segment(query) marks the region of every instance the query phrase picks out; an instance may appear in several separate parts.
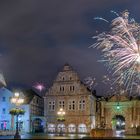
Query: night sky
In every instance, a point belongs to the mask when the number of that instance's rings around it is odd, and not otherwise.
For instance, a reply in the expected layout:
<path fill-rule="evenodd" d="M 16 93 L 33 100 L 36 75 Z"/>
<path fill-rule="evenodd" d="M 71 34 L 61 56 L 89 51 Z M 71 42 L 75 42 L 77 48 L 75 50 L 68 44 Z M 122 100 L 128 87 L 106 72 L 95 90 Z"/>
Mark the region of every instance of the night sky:
<path fill-rule="evenodd" d="M 87 76 L 95 77 L 98 84 L 97 88 L 97 94 L 102 95 L 106 92 L 106 87 L 99 85 L 102 80 L 102 76 L 107 74 L 107 69 L 103 63 L 96 62 L 101 58 L 101 53 L 99 50 L 90 48 L 88 47 L 96 41 L 91 38 L 95 35 L 103 31 L 108 31 L 110 24 L 99 20 L 94 20 L 94 17 L 100 16 L 110 21 L 117 16 L 111 14 L 110 10 L 113 10 L 119 13 L 127 9 L 130 13 L 130 16 L 135 18 L 136 22 L 140 23 L 140 0 L 37 0 L 11 0 L 1 0 L 0 3 L 0 69 L 4 75 L 8 88 L 28 88 L 33 86 L 37 82 L 42 82 L 46 86 L 47 90 L 51 85 L 57 74 L 62 68 L 65 63 L 69 63 L 79 74 L 82 81 Z"/>

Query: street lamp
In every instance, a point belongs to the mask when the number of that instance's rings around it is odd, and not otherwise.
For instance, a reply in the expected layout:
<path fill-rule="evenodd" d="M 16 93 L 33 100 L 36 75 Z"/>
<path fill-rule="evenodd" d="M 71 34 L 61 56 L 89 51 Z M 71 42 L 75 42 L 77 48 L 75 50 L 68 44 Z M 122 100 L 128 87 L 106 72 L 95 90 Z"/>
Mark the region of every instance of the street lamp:
<path fill-rule="evenodd" d="M 65 110 L 64 112 L 62 108 L 59 108 L 61 109 L 57 112 L 58 118 L 57 117 L 58 122 L 62 122 L 65 121 L 64 115 L 65 117 Z M 62 128 L 62 127 L 60 127 L 60 135 L 62 135 L 62 131 L 63 133 Z"/>
<path fill-rule="evenodd" d="M 19 134 L 18 121 L 18 117 L 20 114 L 24 114 L 24 111 L 19 108 L 20 105 L 24 103 L 24 99 L 20 97 L 18 92 L 17 92 L 13 95 L 15 96 L 11 98 L 11 103 L 15 104 L 16 105 L 16 109 L 10 111 L 11 114 L 16 115 L 16 132 L 14 136 L 14 139 L 20 139 L 21 137 Z"/>
<path fill-rule="evenodd" d="M 120 106 L 118 101 L 117 108 L 116 106 L 117 110 L 120 110 Z"/>

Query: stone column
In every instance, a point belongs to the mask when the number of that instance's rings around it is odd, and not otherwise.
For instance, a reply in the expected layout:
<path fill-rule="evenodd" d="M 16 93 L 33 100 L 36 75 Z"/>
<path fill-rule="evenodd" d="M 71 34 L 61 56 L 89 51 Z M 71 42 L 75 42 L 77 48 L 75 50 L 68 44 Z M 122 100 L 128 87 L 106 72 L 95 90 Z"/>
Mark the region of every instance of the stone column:
<path fill-rule="evenodd" d="M 29 121 L 30 125 L 30 130 L 29 130 L 32 134 L 34 132 L 33 129 L 33 121 L 30 117 Z M 26 126 L 25 125 L 25 127 L 26 127 Z"/>
<path fill-rule="evenodd" d="M 137 120 L 136 111 L 136 101 L 134 101 L 133 106 L 133 125 L 135 128 L 136 124 L 136 118 Z"/>
<path fill-rule="evenodd" d="M 14 115 L 11 115 L 11 130 L 14 130 Z"/>
<path fill-rule="evenodd" d="M 130 114 L 131 118 L 131 122 L 128 123 L 132 123 L 130 125 L 130 127 L 132 127 L 133 121 L 133 105 L 131 108 L 131 116 Z"/>
<path fill-rule="evenodd" d="M 101 117 L 104 117 L 104 102 L 102 100 L 101 105 Z"/>
<path fill-rule="evenodd" d="M 44 115 L 46 118 L 47 114 L 47 98 L 46 97 L 42 97 L 44 98 Z"/>
<path fill-rule="evenodd" d="M 101 127 L 105 128 L 104 127 L 105 120 L 104 109 L 104 101 L 102 101 L 101 104 Z"/>

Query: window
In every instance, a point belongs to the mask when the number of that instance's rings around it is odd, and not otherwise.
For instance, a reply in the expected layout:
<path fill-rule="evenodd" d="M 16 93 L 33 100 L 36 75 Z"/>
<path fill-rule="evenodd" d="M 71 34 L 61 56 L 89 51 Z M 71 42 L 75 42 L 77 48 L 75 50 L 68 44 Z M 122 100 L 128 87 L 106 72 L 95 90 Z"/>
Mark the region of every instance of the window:
<path fill-rule="evenodd" d="M 55 109 L 55 101 L 50 101 L 49 104 L 49 111 L 54 111 Z"/>
<path fill-rule="evenodd" d="M 72 106 L 71 108 L 71 101 L 69 101 L 68 106 L 68 110 L 71 110 Z"/>
<path fill-rule="evenodd" d="M 74 91 L 74 86 L 70 86 L 70 91 Z"/>
<path fill-rule="evenodd" d="M 74 91 L 74 86 L 72 86 L 72 90 Z"/>
<path fill-rule="evenodd" d="M 75 110 L 75 101 L 74 100 L 70 100 L 68 103 L 68 110 Z"/>
<path fill-rule="evenodd" d="M 72 77 L 70 77 L 70 80 L 72 80 Z"/>
<path fill-rule="evenodd" d="M 6 101 L 6 97 L 2 97 L 2 101 L 5 102 Z"/>
<path fill-rule="evenodd" d="M 85 110 L 85 100 L 80 100 L 79 103 L 79 110 Z"/>
<path fill-rule="evenodd" d="M 75 101 L 72 101 L 72 110 L 75 110 Z"/>
<path fill-rule="evenodd" d="M 70 92 L 71 90 L 71 85 L 70 87 Z"/>
<path fill-rule="evenodd" d="M 9 102 L 11 102 L 12 97 L 9 97 Z"/>
<path fill-rule="evenodd" d="M 62 78 L 63 82 L 65 79 L 63 76 Z"/>
<path fill-rule="evenodd" d="M 64 91 L 64 86 L 60 86 L 60 91 Z"/>
<path fill-rule="evenodd" d="M 5 114 L 6 113 L 6 109 L 4 107 L 2 110 L 2 114 Z"/>
<path fill-rule="evenodd" d="M 39 103 L 39 99 L 37 97 L 36 101 L 37 105 Z"/>
<path fill-rule="evenodd" d="M 82 133 L 86 133 L 87 132 L 87 128 L 85 124 L 79 124 L 78 127 L 78 132 Z"/>
<path fill-rule="evenodd" d="M 59 108 L 63 108 L 64 110 L 65 102 L 63 101 L 59 101 Z"/>

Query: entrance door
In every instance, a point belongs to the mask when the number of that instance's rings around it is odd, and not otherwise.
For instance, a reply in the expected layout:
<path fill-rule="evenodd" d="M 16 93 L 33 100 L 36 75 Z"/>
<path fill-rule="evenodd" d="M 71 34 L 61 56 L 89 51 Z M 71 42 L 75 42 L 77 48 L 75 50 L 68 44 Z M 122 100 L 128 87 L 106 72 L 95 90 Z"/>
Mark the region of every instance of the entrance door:
<path fill-rule="evenodd" d="M 43 127 L 42 120 L 40 118 L 36 118 L 33 122 L 33 129 L 34 131 L 32 132 L 43 132 Z"/>
<path fill-rule="evenodd" d="M 116 116 L 112 118 L 112 128 L 116 131 L 116 135 L 120 135 L 118 136 L 123 135 L 124 135 L 125 127 L 125 118 L 121 115 L 116 115 Z"/>

